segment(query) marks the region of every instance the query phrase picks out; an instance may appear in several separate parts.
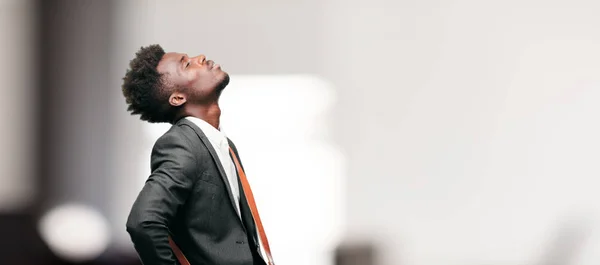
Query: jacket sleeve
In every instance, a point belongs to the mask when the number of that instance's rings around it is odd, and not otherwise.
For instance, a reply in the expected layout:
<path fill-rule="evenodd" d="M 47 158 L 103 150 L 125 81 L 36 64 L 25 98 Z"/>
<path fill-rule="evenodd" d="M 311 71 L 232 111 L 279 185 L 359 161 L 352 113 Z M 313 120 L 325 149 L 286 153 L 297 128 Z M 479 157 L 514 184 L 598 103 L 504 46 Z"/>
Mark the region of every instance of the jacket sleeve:
<path fill-rule="evenodd" d="M 177 209 L 185 202 L 193 187 L 197 174 L 197 161 L 193 154 L 189 140 L 182 134 L 177 134 L 170 132 L 161 137 L 154 146 L 151 157 L 152 172 L 138 196 L 133 205 L 126 224 L 127 231 L 141 260 L 144 265 L 177 265 L 176 259 L 168 242 L 169 231 L 168 227 L 170 222 L 176 214 Z"/>

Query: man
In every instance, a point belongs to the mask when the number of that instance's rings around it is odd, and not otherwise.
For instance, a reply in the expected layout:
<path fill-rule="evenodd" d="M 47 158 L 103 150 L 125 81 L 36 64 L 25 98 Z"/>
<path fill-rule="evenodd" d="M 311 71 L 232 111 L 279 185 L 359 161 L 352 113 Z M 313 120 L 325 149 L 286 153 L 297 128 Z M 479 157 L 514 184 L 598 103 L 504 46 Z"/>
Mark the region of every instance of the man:
<path fill-rule="evenodd" d="M 193 58 L 181 53 L 166 53 L 158 44 L 140 48 L 125 75 L 122 90 L 131 113 L 140 115 L 141 119 L 152 123 L 167 122 L 173 124 L 169 131 L 159 138 L 154 145 L 151 157 L 152 172 L 134 203 L 127 221 L 127 230 L 144 265 L 173 265 L 178 263 L 186 265 L 244 265 L 272 263 L 269 246 L 247 181 L 234 144 L 220 130 L 219 118 L 221 111 L 218 103 L 221 93 L 229 81 L 229 76 L 220 66 L 202 55 Z"/>

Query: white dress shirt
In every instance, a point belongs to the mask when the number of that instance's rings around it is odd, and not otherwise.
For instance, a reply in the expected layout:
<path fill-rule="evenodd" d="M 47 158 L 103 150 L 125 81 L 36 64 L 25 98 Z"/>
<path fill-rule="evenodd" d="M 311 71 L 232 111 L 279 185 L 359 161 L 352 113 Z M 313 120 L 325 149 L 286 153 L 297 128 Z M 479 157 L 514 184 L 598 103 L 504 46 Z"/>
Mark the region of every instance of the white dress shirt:
<path fill-rule="evenodd" d="M 198 126 L 207 137 L 218 156 L 220 162 L 227 176 L 232 193 L 235 200 L 235 204 L 237 213 L 241 217 L 239 204 L 240 200 L 240 193 L 235 165 L 230 156 L 228 141 L 226 135 L 222 131 L 218 130 L 204 120 L 194 117 L 185 117 Z"/>

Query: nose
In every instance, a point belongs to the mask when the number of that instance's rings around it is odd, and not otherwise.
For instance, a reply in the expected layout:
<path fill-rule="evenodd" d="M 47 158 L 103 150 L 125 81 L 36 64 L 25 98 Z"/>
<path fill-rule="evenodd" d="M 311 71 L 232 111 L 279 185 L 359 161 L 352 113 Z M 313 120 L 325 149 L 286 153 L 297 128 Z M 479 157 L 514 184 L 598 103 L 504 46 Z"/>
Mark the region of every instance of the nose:
<path fill-rule="evenodd" d="M 195 57 L 194 58 L 197 63 L 203 65 L 206 60 L 206 56 L 204 55 L 200 55 Z"/>

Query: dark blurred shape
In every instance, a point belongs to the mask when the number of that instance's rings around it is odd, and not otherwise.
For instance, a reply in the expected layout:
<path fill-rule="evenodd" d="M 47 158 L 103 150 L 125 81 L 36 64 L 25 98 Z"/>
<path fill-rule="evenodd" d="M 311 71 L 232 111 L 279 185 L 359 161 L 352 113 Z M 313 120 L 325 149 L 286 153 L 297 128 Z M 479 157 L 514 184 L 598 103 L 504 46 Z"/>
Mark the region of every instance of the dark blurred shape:
<path fill-rule="evenodd" d="M 0 214 L 0 265 L 65 265 L 70 264 L 109 265 L 140 265 L 139 258 L 111 249 L 97 259 L 84 263 L 75 263 L 62 260 L 53 253 L 42 239 L 38 229 L 39 218 L 51 207 L 67 201 L 76 201 L 97 207 L 105 213 L 108 207 L 106 198 L 109 193 L 105 179 L 110 151 L 107 143 L 111 128 L 109 115 L 105 114 L 110 96 L 110 88 L 109 59 L 113 37 L 112 31 L 113 27 L 114 1 L 24 0 L 34 5 L 34 14 L 31 18 L 35 25 L 35 44 L 29 52 L 37 59 L 28 73 L 36 85 L 38 98 L 26 102 L 37 105 L 35 116 L 36 128 L 37 158 L 27 162 L 38 164 L 35 181 L 39 195 L 29 208 L 21 211 Z"/>
<path fill-rule="evenodd" d="M 0 233 L 3 237 L 0 241 L 0 265 L 142 265 L 137 257 L 128 253 L 122 253 L 116 249 L 112 249 L 100 257 L 92 261 L 79 263 L 66 261 L 55 256 L 41 238 L 38 231 L 38 217 L 28 212 L 20 213 L 0 214 Z"/>
<path fill-rule="evenodd" d="M 353 244 L 343 245 L 337 248 L 335 254 L 335 265 L 376 265 L 376 255 L 377 253 L 376 248 L 373 244 L 363 243 L 361 244 Z"/>
<path fill-rule="evenodd" d="M 59 261 L 51 252 L 42 240 L 37 231 L 37 224 L 35 216 L 29 213 L 14 213 L 10 214 L 4 214 L 0 215 L 0 233 L 2 236 L 2 240 L 0 240 L 0 264 L 5 265 L 35 265 L 54 264 Z"/>

